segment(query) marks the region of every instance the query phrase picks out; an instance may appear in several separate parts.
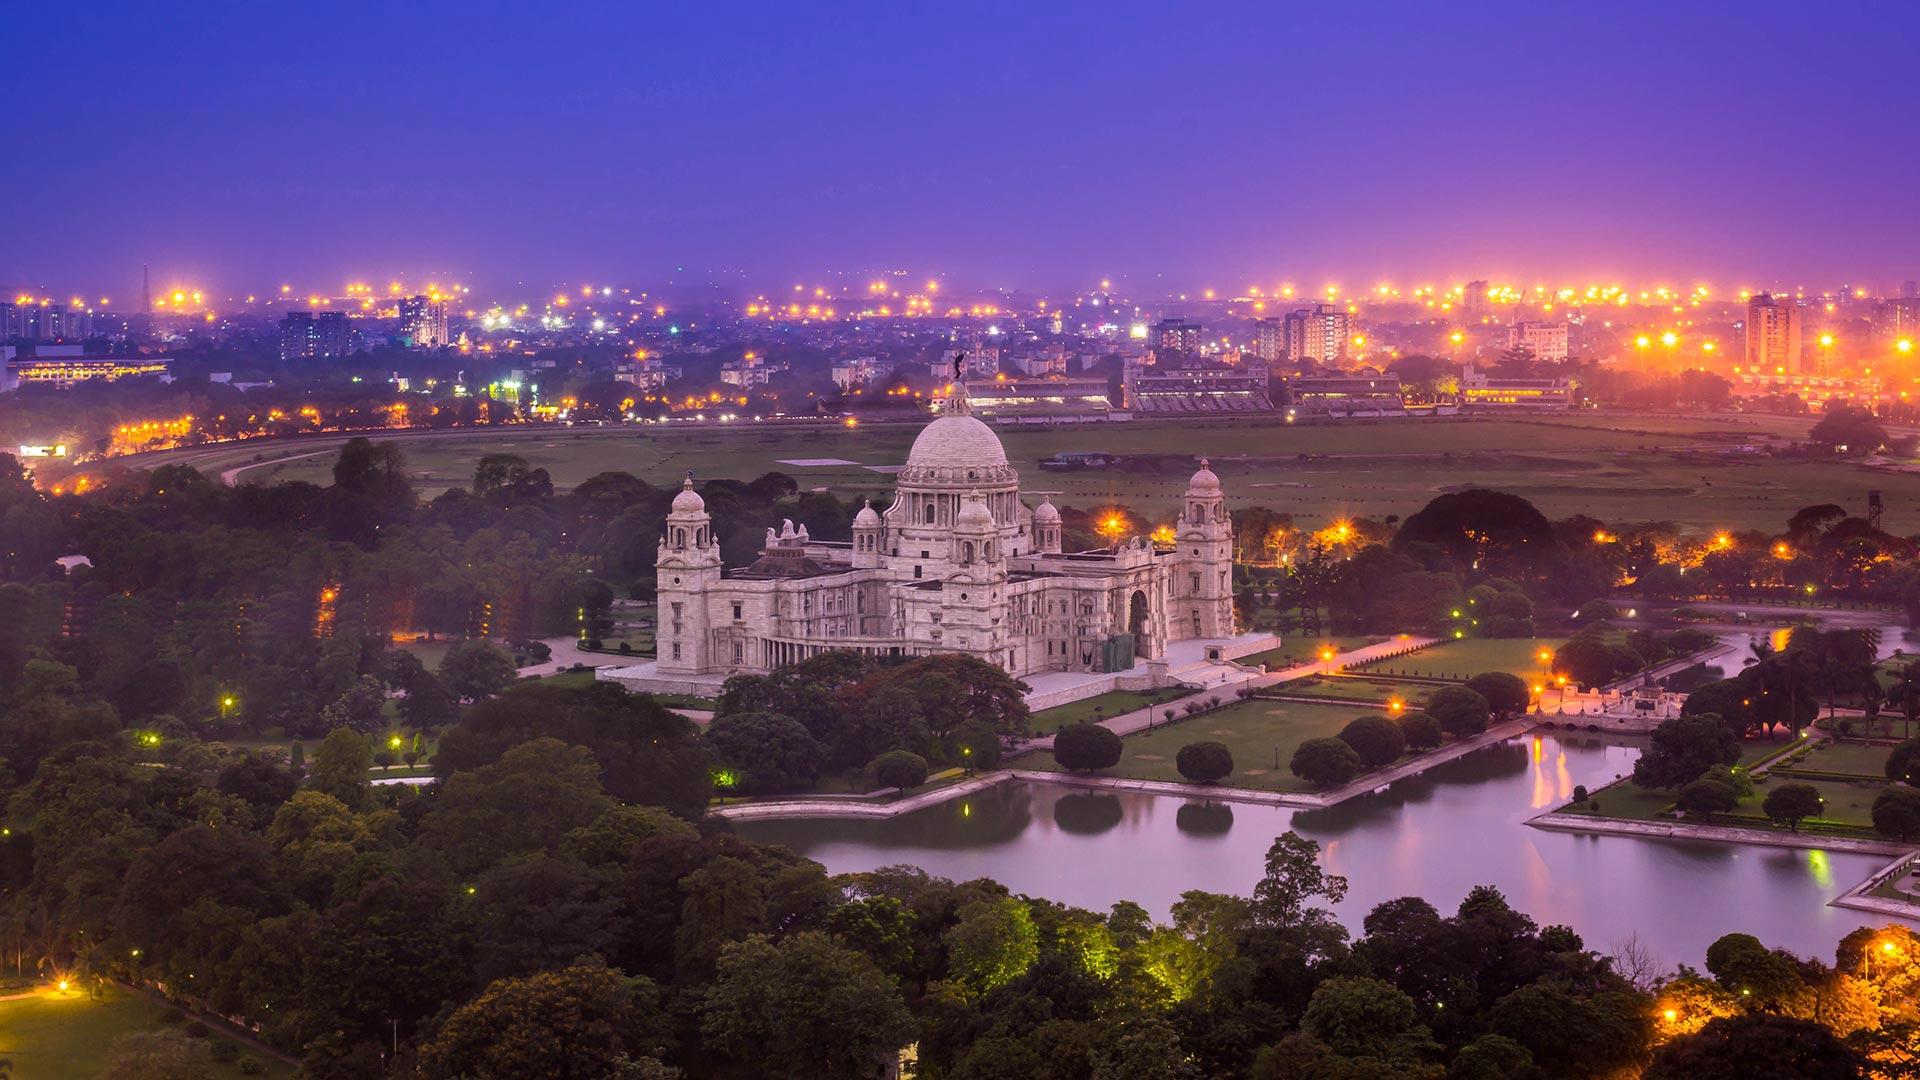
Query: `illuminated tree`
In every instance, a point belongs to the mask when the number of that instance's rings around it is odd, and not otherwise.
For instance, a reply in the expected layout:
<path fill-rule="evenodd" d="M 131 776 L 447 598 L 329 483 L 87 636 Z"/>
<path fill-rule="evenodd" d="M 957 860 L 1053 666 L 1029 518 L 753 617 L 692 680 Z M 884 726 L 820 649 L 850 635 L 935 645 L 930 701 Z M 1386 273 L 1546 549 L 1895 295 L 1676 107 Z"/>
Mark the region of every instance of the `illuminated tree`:
<path fill-rule="evenodd" d="M 950 978 L 976 995 L 983 994 L 1006 984 L 1026 972 L 1039 957 L 1038 933 L 1026 904 L 1010 896 L 990 901 L 976 901 L 960 908 L 957 923 L 942 937 L 948 951 L 948 967 Z"/>
<path fill-rule="evenodd" d="M 1699 1032 L 1675 1038 L 1657 1050 L 1642 1080 L 1861 1080 L 1865 1075 L 1860 1058 L 1825 1027 L 1809 1021 L 1779 1016 L 1752 1014 L 1711 1020 Z"/>

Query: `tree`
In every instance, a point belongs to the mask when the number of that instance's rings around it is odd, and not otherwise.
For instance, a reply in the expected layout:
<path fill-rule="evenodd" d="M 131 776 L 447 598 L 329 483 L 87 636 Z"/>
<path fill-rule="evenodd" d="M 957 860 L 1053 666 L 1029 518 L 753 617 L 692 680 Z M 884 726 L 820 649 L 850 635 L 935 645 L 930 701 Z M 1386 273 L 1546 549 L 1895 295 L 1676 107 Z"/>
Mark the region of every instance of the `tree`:
<path fill-rule="evenodd" d="M 448 689 L 461 700 L 478 701 L 492 697 L 512 684 L 517 673 L 510 653 L 486 640 L 474 639 L 457 643 L 443 656 L 438 673 Z"/>
<path fill-rule="evenodd" d="M 368 772 L 373 763 L 373 751 L 366 737 L 348 728 L 342 727 L 331 730 L 316 751 L 309 781 L 311 788 L 331 796 L 350 808 L 360 809 L 369 801 L 371 788 Z"/>
<path fill-rule="evenodd" d="M 1874 452 L 1887 442 L 1887 431 L 1869 410 L 1842 407 L 1828 410 L 1809 432 L 1809 441 L 1838 450 L 1843 448 L 1850 455 L 1864 455 Z"/>
<path fill-rule="evenodd" d="M 1032 916 L 1023 900 L 1009 897 L 971 902 L 958 910 L 956 923 L 941 939 L 947 950 L 949 977 L 974 995 L 981 995 L 1003 986 L 1025 973 L 1039 958 L 1039 936 Z"/>
<path fill-rule="evenodd" d="M 707 735 L 719 760 L 735 774 L 733 788 L 744 793 L 769 794 L 808 788 L 817 780 L 826 758 L 823 750 L 806 727 L 790 717 L 768 712 L 747 712 L 718 717 L 708 725 Z"/>
<path fill-rule="evenodd" d="M 1483 489 L 1472 489 L 1440 495 L 1404 521 L 1392 539 L 1393 550 L 1404 551 L 1411 543 L 1433 543 L 1445 551 L 1456 571 L 1465 574 L 1476 570 L 1511 576 L 1529 576 L 1547 563 L 1555 547 L 1551 525 L 1529 501 L 1516 495 Z"/>
<path fill-rule="evenodd" d="M 1490 715 L 1490 706 L 1487 698 L 1465 686 L 1446 686 L 1434 692 L 1429 699 L 1425 711 L 1436 719 L 1447 733 L 1459 738 L 1465 738 L 1480 734 L 1486 730 Z"/>
<path fill-rule="evenodd" d="M 1301 1021 L 1301 1028 L 1339 1055 L 1390 1058 L 1402 1056 L 1391 1051 L 1393 1044 L 1407 1035 L 1415 1026 L 1416 1008 L 1414 1000 L 1391 983 L 1365 976 L 1337 976 L 1325 979 L 1315 987 Z"/>
<path fill-rule="evenodd" d="M 1862 1080 L 1866 1074 L 1857 1055 L 1823 1025 L 1807 1020 L 1759 1013 L 1711 1019 L 1699 1032 L 1678 1037 L 1658 1048 L 1642 1080 Z"/>
<path fill-rule="evenodd" d="M 1201 1080 L 1201 1072 L 1182 1045 L 1178 1030 L 1166 1020 L 1150 1014 L 1121 1024 L 1117 1037 L 1109 1040 L 1101 1051 L 1090 1080 Z"/>
<path fill-rule="evenodd" d="M 1250 911 L 1256 923 L 1269 928 L 1295 928 L 1332 922 L 1328 909 L 1307 906 L 1316 897 L 1336 906 L 1345 898 L 1349 883 L 1344 876 L 1328 874 L 1319 865 L 1320 847 L 1316 842 L 1289 830 L 1275 839 L 1266 852 L 1263 877 L 1255 886 Z M 1339 930 L 1342 941 L 1346 932 Z"/>
<path fill-rule="evenodd" d="M 872 770 L 876 780 L 884 786 L 904 789 L 913 787 L 925 782 L 928 774 L 928 765 L 925 759 L 916 754 L 902 750 L 893 750 L 879 755 L 872 763 Z"/>
<path fill-rule="evenodd" d="M 1232 773 L 1234 764 L 1230 749 L 1222 743 L 1210 741 L 1197 741 L 1183 746 L 1176 754 L 1176 766 L 1181 775 L 1192 782 L 1206 784 L 1216 783 Z"/>
<path fill-rule="evenodd" d="M 1290 759 L 1290 771 L 1318 787 L 1330 787 L 1348 782 L 1362 770 L 1363 761 L 1348 743 L 1338 738 L 1316 738 L 1303 741 Z"/>
<path fill-rule="evenodd" d="M 1632 780 L 1639 787 L 1676 789 L 1700 777 L 1716 764 L 1734 764 L 1740 757 L 1738 741 L 1714 715 L 1683 715 L 1660 722 L 1651 733 L 1651 745 L 1635 763 Z"/>
<path fill-rule="evenodd" d="M 1525 712 L 1531 700 L 1530 690 L 1522 679 L 1507 672 L 1486 672 L 1469 679 L 1465 684 L 1466 688 L 1478 693 L 1487 701 L 1490 712 L 1505 719 Z"/>
<path fill-rule="evenodd" d="M 453 774 L 442 783 L 438 799 L 421 824 L 421 839 L 442 853 L 457 872 L 472 874 L 510 855 L 552 850 L 573 830 L 590 825 L 614 805 L 599 783 L 600 767 L 588 750 L 547 737 L 518 745 L 492 764 Z"/>
<path fill-rule="evenodd" d="M 1871 814 L 1874 829 L 1884 834 L 1906 842 L 1920 835 L 1920 790 L 1904 787 L 1894 787 L 1882 792 L 1872 805 Z"/>
<path fill-rule="evenodd" d="M 1908 739 L 1896 745 L 1890 752 L 1884 766 L 1884 770 L 1888 779 L 1920 787 L 1920 740 Z"/>
<path fill-rule="evenodd" d="M 701 1031 L 708 1043 L 728 1055 L 750 1075 L 831 1080 L 869 1077 L 914 1037 L 913 1019 L 893 982 L 862 955 L 815 931 L 802 931 L 774 943 L 760 934 L 726 945 L 720 953 L 717 977 L 700 1005 Z"/>
<path fill-rule="evenodd" d="M 670 1028 L 651 983 L 596 964 L 578 964 L 521 978 L 498 980 L 452 1013 L 419 1048 L 418 1073 L 429 1080 L 544 1076 L 614 1080 L 631 1076 L 641 1063 L 654 1064 L 669 1044 Z"/>
<path fill-rule="evenodd" d="M 1772 821 L 1789 824 L 1791 831 L 1797 832 L 1798 825 L 1804 819 L 1817 816 L 1821 813 L 1823 801 L 1817 789 L 1811 785 L 1802 783 L 1788 783 L 1769 791 L 1763 802 L 1763 810 Z"/>
<path fill-rule="evenodd" d="M 1416 749 L 1429 749 L 1439 746 L 1442 741 L 1444 732 L 1438 720 L 1428 713 L 1421 711 L 1406 714 L 1400 722 L 1407 746 Z"/>
<path fill-rule="evenodd" d="M 1688 783 L 1680 789 L 1676 802 L 1679 809 L 1691 815 L 1697 813 L 1701 814 L 1708 825 L 1712 824 L 1712 815 L 1717 812 L 1729 812 L 1737 808 L 1740 799 L 1733 787 L 1720 781 L 1701 777 Z"/>
<path fill-rule="evenodd" d="M 1406 737 L 1400 725 L 1382 715 L 1366 715 L 1349 722 L 1336 736 L 1353 748 L 1367 769 L 1374 769 L 1395 762 L 1406 750 Z"/>
<path fill-rule="evenodd" d="M 1123 749 L 1121 737 L 1109 729 L 1096 724 L 1081 723 L 1062 726 L 1056 733 L 1052 752 L 1056 761 L 1062 768 L 1077 772 L 1110 768 L 1119 762 Z"/>
<path fill-rule="evenodd" d="M 343 727 L 365 734 L 372 734 L 387 726 L 384 708 L 387 699 L 384 685 L 374 676 L 364 675 L 359 677 L 349 689 L 321 712 L 321 722 L 328 730 Z"/>

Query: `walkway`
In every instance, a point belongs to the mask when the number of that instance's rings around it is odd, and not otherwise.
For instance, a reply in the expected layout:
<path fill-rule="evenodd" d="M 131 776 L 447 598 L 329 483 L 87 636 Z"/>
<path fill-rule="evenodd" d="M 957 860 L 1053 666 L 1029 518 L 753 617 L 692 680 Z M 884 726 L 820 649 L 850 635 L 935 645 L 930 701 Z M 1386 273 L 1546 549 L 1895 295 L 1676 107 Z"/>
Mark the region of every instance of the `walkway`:
<path fill-rule="evenodd" d="M 1912 846 L 1893 841 L 1830 836 L 1810 833 L 1779 833 L 1775 831 L 1680 822 L 1643 821 L 1593 817 L 1554 810 L 1528 820 L 1530 826 L 1550 830 L 1609 835 L 1624 835 L 1648 838 L 1714 841 L 1793 849 L 1818 849 L 1880 855 L 1905 855 L 1913 850 Z"/>

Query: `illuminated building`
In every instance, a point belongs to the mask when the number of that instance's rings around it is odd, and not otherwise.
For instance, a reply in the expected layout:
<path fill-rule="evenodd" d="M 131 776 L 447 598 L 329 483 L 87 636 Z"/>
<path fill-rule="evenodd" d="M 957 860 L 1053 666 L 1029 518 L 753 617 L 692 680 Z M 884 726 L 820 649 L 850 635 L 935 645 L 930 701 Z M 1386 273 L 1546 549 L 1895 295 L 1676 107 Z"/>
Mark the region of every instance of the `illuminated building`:
<path fill-rule="evenodd" d="M 1273 410 L 1266 377 L 1237 368 L 1211 366 L 1186 368 L 1129 369 L 1125 395 L 1135 414 L 1182 415 L 1269 412 Z"/>
<path fill-rule="evenodd" d="M 1374 416 L 1405 415 L 1399 377 L 1379 372 L 1363 372 L 1352 374 L 1328 374 L 1304 376 L 1288 379 L 1286 383 L 1290 406 L 1298 413 L 1343 416 Z"/>
<path fill-rule="evenodd" d="M 1154 325 L 1150 330 L 1149 345 L 1157 354 L 1187 354 L 1197 352 L 1201 345 L 1204 328 L 1196 323 L 1191 323 L 1181 318 L 1167 318 Z"/>
<path fill-rule="evenodd" d="M 831 370 L 831 378 L 843 391 L 872 382 L 880 372 L 880 357 L 870 355 L 834 361 Z"/>
<path fill-rule="evenodd" d="M 1541 361 L 1556 363 L 1567 361 L 1569 354 L 1569 326 L 1565 323 L 1550 323 L 1534 321 L 1519 321 L 1508 328 L 1507 345 L 1509 349 L 1523 348 Z"/>
<path fill-rule="evenodd" d="M 14 340 L 32 342 L 76 339 L 92 336 L 92 313 L 82 310 L 70 311 L 66 305 L 42 301 L 0 302 L 0 340 Z"/>
<path fill-rule="evenodd" d="M 1751 369 L 1768 374 L 1796 375 L 1802 373 L 1802 317 L 1791 298 L 1777 298 L 1766 292 L 1754 296 L 1748 301 L 1745 327 L 1747 364 Z"/>
<path fill-rule="evenodd" d="M 80 356 L 56 355 L 6 360 L 0 382 L 0 392 L 13 390 L 24 386 L 46 386 L 64 390 L 85 381 L 112 381 L 127 377 L 163 376 L 169 371 L 172 360 L 162 357 L 124 356 Z"/>
<path fill-rule="evenodd" d="M 722 366 L 719 376 L 721 382 L 742 388 L 751 388 L 767 385 L 773 373 L 788 369 L 785 363 L 771 364 L 754 352 L 749 352 L 737 359 L 725 362 Z"/>
<path fill-rule="evenodd" d="M 1257 319 L 1254 329 L 1255 340 L 1254 353 L 1259 359 L 1270 364 L 1280 362 L 1285 356 L 1286 329 L 1284 320 L 1276 317 Z"/>
<path fill-rule="evenodd" d="M 967 394 L 973 414 L 1002 423 L 1099 421 L 1114 418 L 1109 397 L 1109 383 L 1103 378 L 1077 378 L 1055 377 L 1003 378 L 967 382 Z"/>
<path fill-rule="evenodd" d="M 1284 325 L 1286 354 L 1291 360 L 1333 363 L 1347 356 L 1350 331 L 1349 315 L 1344 308 L 1327 304 L 1318 304 L 1310 309 L 1300 309 L 1286 315 Z"/>
<path fill-rule="evenodd" d="M 1885 300 L 1875 306 L 1872 319 L 1873 328 L 1876 335 L 1885 340 L 1891 341 L 1920 335 L 1920 297 L 1908 295 L 1900 298 Z"/>
<path fill-rule="evenodd" d="M 351 350 L 351 324 L 346 312 L 330 311 L 316 313 L 309 311 L 292 311 L 281 322 L 280 356 L 282 360 L 337 358 L 347 356 Z"/>
<path fill-rule="evenodd" d="M 447 305 L 444 301 L 421 295 L 404 298 L 400 301 L 399 308 L 402 333 L 414 348 L 440 348 L 450 344 Z"/>
<path fill-rule="evenodd" d="M 1063 552 L 1061 514 L 1048 501 L 1028 508 L 998 436 L 973 413 L 962 388 L 944 413 L 921 430 L 899 475 L 895 499 L 884 512 L 865 506 L 854 519 L 851 542 L 818 542 L 790 521 L 768 531 L 759 557 L 747 567 L 724 569 L 712 520 L 690 477 L 672 503 L 657 552 L 658 660 L 630 667 L 603 669 L 598 677 L 638 690 L 716 689 L 731 674 L 766 672 L 834 649 L 880 656 L 972 655 L 1020 677 L 1044 672 L 1125 673 L 1156 683 L 1166 679 L 1169 643 L 1192 641 L 1193 654 L 1237 647 L 1231 589 L 1232 531 L 1219 478 L 1203 465 L 1188 484 L 1175 541 L 1163 547 L 1138 536 L 1087 552 Z"/>
<path fill-rule="evenodd" d="M 635 361 L 624 361 L 615 365 L 613 378 L 617 381 L 629 384 L 640 390 L 652 391 L 664 388 L 668 382 L 680 379 L 683 371 L 679 366 L 666 365 L 657 359 L 649 357 Z"/>
<path fill-rule="evenodd" d="M 1495 377 L 1477 372 L 1472 364 L 1467 364 L 1460 377 L 1460 401 L 1462 405 L 1477 409 L 1526 410 L 1565 410 L 1573 405 L 1574 386 L 1568 379 L 1520 379 Z"/>

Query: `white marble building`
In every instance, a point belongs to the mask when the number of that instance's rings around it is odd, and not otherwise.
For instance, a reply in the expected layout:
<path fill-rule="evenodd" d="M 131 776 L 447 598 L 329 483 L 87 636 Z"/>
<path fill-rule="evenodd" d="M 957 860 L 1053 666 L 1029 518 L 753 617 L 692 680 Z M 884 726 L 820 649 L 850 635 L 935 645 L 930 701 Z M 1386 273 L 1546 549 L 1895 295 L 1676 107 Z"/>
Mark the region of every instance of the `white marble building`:
<path fill-rule="evenodd" d="M 944 414 L 923 429 L 912 447 L 892 504 L 882 513 L 867 505 L 854 520 L 852 542 L 820 542 L 788 523 L 768 531 L 763 555 L 747 568 L 723 569 L 712 522 L 690 478 L 674 500 L 657 556 L 657 660 L 602 675 L 643 691 L 709 688 L 731 674 L 760 673 L 828 650 L 853 649 L 886 656 L 968 652 L 1023 678 L 1051 672 L 1115 672 L 1146 664 L 1162 670 L 1169 641 L 1232 638 L 1231 527 L 1218 477 L 1203 464 L 1188 486 L 1174 545 L 1159 549 L 1142 537 L 1087 552 L 1062 552 L 1060 512 L 1047 500 L 1030 509 L 1020 498 L 1019 479 L 994 431 L 974 415 L 960 390 Z"/>

